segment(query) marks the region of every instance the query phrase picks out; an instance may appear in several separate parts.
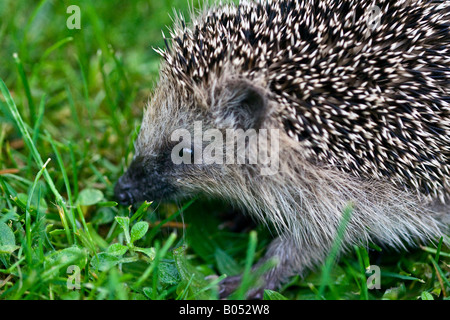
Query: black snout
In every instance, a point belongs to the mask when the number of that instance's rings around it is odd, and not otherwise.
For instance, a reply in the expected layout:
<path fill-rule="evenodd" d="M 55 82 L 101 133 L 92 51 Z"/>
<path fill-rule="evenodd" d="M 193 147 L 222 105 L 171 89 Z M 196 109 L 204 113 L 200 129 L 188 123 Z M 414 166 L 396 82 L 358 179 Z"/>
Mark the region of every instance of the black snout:
<path fill-rule="evenodd" d="M 128 205 L 137 203 L 143 201 L 155 201 L 166 200 L 174 194 L 176 190 L 171 184 L 167 170 L 170 168 L 167 162 L 158 161 L 158 158 L 149 160 L 141 157 L 136 157 L 131 163 L 126 171 L 118 180 L 115 186 L 114 191 L 116 201 L 123 205 Z"/>
<path fill-rule="evenodd" d="M 129 205 L 133 203 L 134 203 L 133 195 L 132 194 L 131 189 L 131 185 L 123 182 L 123 177 L 121 177 L 116 184 L 114 191 L 115 197 L 118 202 L 123 205 Z"/>

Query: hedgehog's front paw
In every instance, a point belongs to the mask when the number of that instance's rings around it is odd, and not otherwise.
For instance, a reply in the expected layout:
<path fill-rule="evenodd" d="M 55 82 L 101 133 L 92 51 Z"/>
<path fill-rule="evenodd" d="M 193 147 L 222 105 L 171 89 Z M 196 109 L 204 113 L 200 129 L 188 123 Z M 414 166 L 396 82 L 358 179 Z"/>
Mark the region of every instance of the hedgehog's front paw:
<path fill-rule="evenodd" d="M 241 283 L 241 276 L 239 275 L 237 276 L 231 276 L 226 278 L 220 282 L 219 287 L 219 297 L 220 299 L 224 299 L 226 298 L 238 288 Z"/>

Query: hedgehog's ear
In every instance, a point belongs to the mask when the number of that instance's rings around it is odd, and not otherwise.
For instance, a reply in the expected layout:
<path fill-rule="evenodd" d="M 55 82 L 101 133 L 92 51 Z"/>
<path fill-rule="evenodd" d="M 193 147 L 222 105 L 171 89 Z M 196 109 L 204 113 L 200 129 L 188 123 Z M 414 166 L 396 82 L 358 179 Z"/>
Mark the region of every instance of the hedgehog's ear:
<path fill-rule="evenodd" d="M 218 105 L 215 111 L 217 120 L 228 127 L 240 128 L 244 130 L 251 129 L 257 129 L 261 128 L 268 114 L 268 103 L 266 95 L 263 89 L 255 86 L 246 80 L 238 79 L 240 80 L 230 80 L 223 84 L 218 91 L 215 99 Z"/>

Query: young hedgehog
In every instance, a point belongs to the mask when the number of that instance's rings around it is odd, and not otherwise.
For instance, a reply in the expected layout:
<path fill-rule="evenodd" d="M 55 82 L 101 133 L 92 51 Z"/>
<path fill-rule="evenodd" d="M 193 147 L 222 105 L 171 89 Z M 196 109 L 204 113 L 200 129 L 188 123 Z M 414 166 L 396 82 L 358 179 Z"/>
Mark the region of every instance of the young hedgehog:
<path fill-rule="evenodd" d="M 402 248 L 438 238 L 448 232 L 450 179 L 450 1 L 296 0 L 263 0 L 256 2 L 244 0 L 239 6 L 217 5 L 192 16 L 188 26 L 181 17 L 176 20 L 165 50 L 157 50 L 163 58 L 159 83 L 145 112 L 131 165 L 115 186 L 115 195 L 121 203 L 128 204 L 145 200 L 163 200 L 183 198 L 199 193 L 228 200 L 263 223 L 275 226 L 279 236 L 270 245 L 262 262 L 274 257 L 279 263 L 263 276 L 263 285 L 249 293 L 249 297 L 261 297 L 262 288 L 276 289 L 293 274 L 301 275 L 324 261 L 336 236 L 345 209 L 351 202 L 353 210 L 343 241 L 343 249 L 373 241 L 389 246 Z M 174 164 L 171 153 L 180 142 L 171 139 L 175 129 L 185 129 L 192 133 L 199 120 L 204 130 L 216 128 L 224 133 L 229 129 L 278 130 L 279 153 L 270 155 L 279 158 L 278 170 L 273 174 L 260 174 L 263 164 L 211 163 L 202 162 Z M 221 296 L 227 296 L 239 283 L 239 277 L 229 277 L 221 283 Z M 182 148 L 183 158 L 204 148 L 204 140 Z"/>

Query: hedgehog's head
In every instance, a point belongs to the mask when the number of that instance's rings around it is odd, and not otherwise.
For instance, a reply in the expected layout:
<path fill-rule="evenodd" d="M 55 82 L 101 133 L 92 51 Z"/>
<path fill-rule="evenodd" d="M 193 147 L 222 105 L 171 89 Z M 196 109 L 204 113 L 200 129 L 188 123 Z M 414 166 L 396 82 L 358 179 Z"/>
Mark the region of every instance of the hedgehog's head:
<path fill-rule="evenodd" d="M 126 204 L 147 200 L 175 199 L 192 195 L 201 192 L 222 197 L 228 193 L 230 198 L 235 198 L 245 186 L 247 177 L 260 173 L 260 164 L 255 156 L 256 149 L 261 143 L 267 143 L 272 136 L 262 128 L 269 128 L 271 104 L 263 87 L 243 79 L 230 78 L 223 80 L 217 80 L 207 88 L 182 90 L 176 79 L 162 78 L 145 112 L 139 135 L 135 144 L 135 156 L 127 171 L 119 180 L 115 188 L 116 197 L 121 203 Z M 266 132 L 266 142 L 262 141 L 259 134 L 262 130 Z"/>

